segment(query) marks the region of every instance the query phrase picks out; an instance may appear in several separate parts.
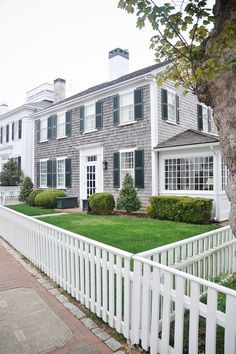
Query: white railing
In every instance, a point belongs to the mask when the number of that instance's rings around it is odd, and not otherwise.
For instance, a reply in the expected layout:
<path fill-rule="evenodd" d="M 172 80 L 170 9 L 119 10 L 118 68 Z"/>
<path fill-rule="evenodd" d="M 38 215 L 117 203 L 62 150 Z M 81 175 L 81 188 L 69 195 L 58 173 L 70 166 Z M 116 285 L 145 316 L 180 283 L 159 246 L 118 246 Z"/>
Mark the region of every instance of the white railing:
<path fill-rule="evenodd" d="M 92 240 L 87 238 L 48 224 L 3 207 L 0 207 L 0 231 L 2 236 L 6 240 L 23 255 L 39 268 L 64 289 L 112 327 L 129 339 L 130 321 L 130 312 L 132 281 L 132 274 L 130 271 L 130 265 L 132 254 Z"/>
<path fill-rule="evenodd" d="M 183 353 L 184 345 L 187 344 L 187 353 L 196 354 L 200 352 L 209 353 L 216 353 L 217 334 L 218 327 L 222 327 L 224 334 L 222 340 L 224 344 L 224 354 L 232 354 L 236 353 L 236 328 L 235 324 L 236 314 L 236 291 L 221 286 L 205 280 L 182 272 L 172 268 L 138 256 L 134 256 L 134 276 L 133 291 L 135 295 L 133 299 L 132 335 L 131 340 L 133 344 L 138 344 L 141 340 L 141 345 L 144 350 L 150 349 L 150 354 Z M 218 302 L 223 297 L 225 297 L 226 309 L 218 309 Z M 199 344 L 202 340 L 199 336 L 199 330 L 200 324 L 204 341 L 203 350 L 199 350 Z M 206 290 L 206 296 L 201 297 L 201 289 L 203 286 Z M 187 290 L 188 286 L 187 283 L 190 284 L 190 293 L 189 296 Z M 186 343 L 183 341 L 186 337 Z"/>
<path fill-rule="evenodd" d="M 236 291 L 218 285 L 185 272 L 184 261 L 189 266 L 206 259 L 206 269 L 217 267 L 215 273 L 222 269 L 226 269 L 235 272 L 235 243 L 229 227 L 220 229 L 153 250 L 136 255 L 114 248 L 21 214 L 12 210 L 0 206 L 0 235 L 14 247 L 69 293 L 128 339 L 134 344 L 140 343 L 144 350 L 150 349 L 151 354 L 183 353 L 185 343 L 189 348 L 189 353 L 198 353 L 199 347 L 199 325 L 204 326 L 205 352 L 210 354 L 216 352 L 217 332 L 219 326 L 223 328 L 224 334 L 224 354 L 236 354 Z M 224 255 L 215 262 L 214 253 L 216 249 Z M 226 308 L 219 308 L 218 303 L 223 299 L 226 298 Z M 217 262 L 224 264 L 224 268 L 218 268 Z M 224 253 L 228 247 L 228 254 Z"/>
<path fill-rule="evenodd" d="M 20 201 L 18 199 L 19 197 L 20 191 L 20 187 L 18 186 L 0 186 L 0 205 L 3 205 L 16 204 Z"/>

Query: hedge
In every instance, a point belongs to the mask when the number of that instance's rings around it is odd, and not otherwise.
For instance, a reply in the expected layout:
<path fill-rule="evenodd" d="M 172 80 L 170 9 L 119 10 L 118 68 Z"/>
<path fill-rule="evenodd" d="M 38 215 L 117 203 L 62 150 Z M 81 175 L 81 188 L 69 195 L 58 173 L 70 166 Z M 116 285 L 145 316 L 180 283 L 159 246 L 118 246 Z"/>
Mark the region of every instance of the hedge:
<path fill-rule="evenodd" d="M 29 195 L 28 199 L 27 200 L 27 204 L 28 202 L 29 206 L 35 206 L 35 199 L 37 195 L 43 192 L 43 190 L 37 189 L 35 190 L 33 190 Z"/>
<path fill-rule="evenodd" d="M 94 214 L 102 215 L 106 215 L 111 214 L 115 206 L 115 203 L 114 198 L 111 193 L 107 193 L 103 192 L 105 193 L 95 193 L 90 196 L 88 200 L 89 202 L 89 206 L 91 210 Z"/>
<path fill-rule="evenodd" d="M 183 196 L 154 196 L 150 198 L 150 205 L 147 209 L 148 216 L 151 218 L 156 218 L 166 220 L 176 221 L 181 222 L 201 224 L 206 224 L 210 222 L 212 213 L 212 208 L 213 200 L 205 198 L 199 198 Z"/>
<path fill-rule="evenodd" d="M 48 191 L 44 191 L 36 196 L 35 201 L 35 205 L 39 207 L 46 208 L 56 208 L 57 202 L 56 198 L 59 197 L 65 197 L 66 195 L 63 191 L 57 190 L 46 190 Z"/>

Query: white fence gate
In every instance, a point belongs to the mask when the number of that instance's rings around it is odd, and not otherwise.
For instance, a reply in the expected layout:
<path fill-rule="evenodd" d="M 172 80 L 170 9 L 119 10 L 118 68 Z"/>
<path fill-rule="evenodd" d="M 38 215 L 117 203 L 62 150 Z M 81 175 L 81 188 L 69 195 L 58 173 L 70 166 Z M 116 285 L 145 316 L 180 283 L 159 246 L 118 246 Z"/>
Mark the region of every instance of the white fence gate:
<path fill-rule="evenodd" d="M 20 187 L 18 186 L 0 186 L 0 205 L 3 205 L 16 204 L 20 201 L 18 199 L 19 197 L 20 191 Z"/>
<path fill-rule="evenodd" d="M 134 344 L 140 344 L 144 350 L 150 349 L 151 354 L 183 353 L 186 336 L 186 315 L 188 319 L 187 332 L 187 345 L 190 353 L 198 353 L 199 347 L 199 321 L 205 321 L 205 353 L 211 354 L 216 352 L 217 332 L 220 325 L 224 332 L 225 354 L 236 354 L 236 291 L 220 286 L 208 280 L 222 272 L 232 273 L 236 271 L 235 253 L 236 243 L 229 227 L 223 228 L 172 244 L 135 255 L 106 245 L 26 216 L 6 208 L 0 206 L 0 232 L 1 236 L 69 293 L 128 339 Z M 227 300 L 225 309 L 218 308 L 218 300 L 223 297 Z"/>

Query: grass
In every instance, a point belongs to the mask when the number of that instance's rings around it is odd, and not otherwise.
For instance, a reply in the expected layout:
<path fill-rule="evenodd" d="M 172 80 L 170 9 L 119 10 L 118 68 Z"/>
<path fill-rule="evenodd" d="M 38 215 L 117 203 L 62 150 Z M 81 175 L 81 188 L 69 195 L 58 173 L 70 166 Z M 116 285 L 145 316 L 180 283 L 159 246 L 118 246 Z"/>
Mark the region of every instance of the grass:
<path fill-rule="evenodd" d="M 54 214 L 59 212 L 52 209 L 44 209 L 37 207 L 32 207 L 25 204 L 17 204 L 19 205 L 14 205 L 6 206 L 9 208 L 16 211 L 29 216 L 43 215 L 50 214 Z"/>
<path fill-rule="evenodd" d="M 118 248 L 129 252 L 136 253 L 157 247 L 180 240 L 209 231 L 216 229 L 218 227 L 214 225 L 203 225 L 189 224 L 176 222 L 156 220 L 122 216 L 102 216 L 79 214 L 70 214 L 53 217 L 45 217 L 40 220 L 48 223 L 73 232 Z"/>

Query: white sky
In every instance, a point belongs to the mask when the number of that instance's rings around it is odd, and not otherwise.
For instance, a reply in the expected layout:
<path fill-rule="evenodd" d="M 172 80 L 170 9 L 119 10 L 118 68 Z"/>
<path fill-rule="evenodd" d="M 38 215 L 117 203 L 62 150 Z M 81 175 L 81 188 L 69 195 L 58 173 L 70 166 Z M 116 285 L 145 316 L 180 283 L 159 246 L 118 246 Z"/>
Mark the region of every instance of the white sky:
<path fill-rule="evenodd" d="M 5 101 L 13 108 L 25 103 L 25 92 L 45 82 L 52 83 L 55 78 L 60 77 L 67 80 L 67 97 L 95 84 L 103 82 L 108 80 L 108 52 L 117 47 L 130 50 L 130 72 L 154 63 L 154 52 L 149 49 L 150 39 L 153 33 L 149 27 L 141 30 L 136 29 L 136 16 L 127 14 L 124 10 L 117 9 L 118 0 L 0 0 L 0 44 L 1 48 L 0 69 L 0 102 Z"/>

